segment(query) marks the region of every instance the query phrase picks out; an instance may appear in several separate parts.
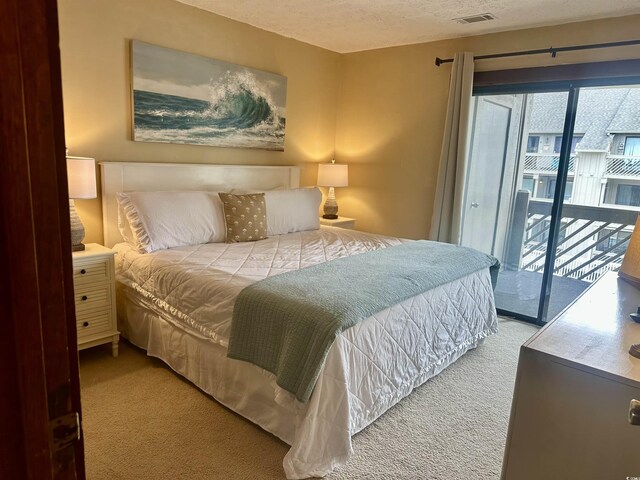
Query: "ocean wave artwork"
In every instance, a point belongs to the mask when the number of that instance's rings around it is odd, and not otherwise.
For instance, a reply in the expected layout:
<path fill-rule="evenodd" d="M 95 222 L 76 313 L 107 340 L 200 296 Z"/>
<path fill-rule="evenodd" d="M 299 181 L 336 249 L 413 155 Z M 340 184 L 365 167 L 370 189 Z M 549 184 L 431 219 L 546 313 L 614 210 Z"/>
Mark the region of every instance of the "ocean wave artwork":
<path fill-rule="evenodd" d="M 223 147 L 256 148 L 283 151 L 284 147 L 286 116 L 286 77 L 234 64 L 132 40 L 133 136 L 134 141 L 193 144 Z"/>

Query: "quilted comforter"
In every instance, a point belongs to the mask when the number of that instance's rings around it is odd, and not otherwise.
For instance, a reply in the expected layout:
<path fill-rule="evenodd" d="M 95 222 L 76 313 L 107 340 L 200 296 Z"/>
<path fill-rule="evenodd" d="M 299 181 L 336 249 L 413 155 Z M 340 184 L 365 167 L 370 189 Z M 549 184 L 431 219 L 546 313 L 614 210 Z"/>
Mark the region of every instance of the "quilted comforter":
<path fill-rule="evenodd" d="M 498 331 L 490 274 L 488 268 L 413 297 L 375 314 L 340 334 L 329 351 L 324 367 L 309 402 L 302 404 L 286 391 L 280 391 L 266 372 L 254 378 L 270 381 L 273 388 L 273 404 L 286 405 L 292 417 L 281 421 L 289 426 L 282 428 L 254 420 L 292 446 L 283 463 L 287 478 L 304 478 L 324 475 L 346 461 L 352 452 L 351 437 L 424 382 L 436 375 L 487 336 Z M 406 242 L 400 239 L 323 226 L 320 230 L 277 236 L 258 242 L 239 244 L 210 244 L 178 248 L 141 255 L 125 243 L 116 246 L 117 280 L 121 285 L 134 291 L 163 318 L 179 329 L 224 348 L 228 345 L 234 300 L 244 287 L 266 277 L 339 258 Z M 252 403 L 250 398 L 244 398 L 235 405 L 225 397 L 224 388 L 217 393 L 203 388 L 227 406 L 243 414 L 244 405 Z"/>
<path fill-rule="evenodd" d="M 261 280 L 243 289 L 235 301 L 228 353 L 229 358 L 247 361 L 276 375 L 278 385 L 294 395 L 302 402 L 308 402 L 328 352 L 338 334 L 372 315 L 412 297 L 489 267 L 493 278 L 497 279 L 499 264 L 495 258 L 470 248 L 443 243 L 420 240 L 339 259 Z"/>

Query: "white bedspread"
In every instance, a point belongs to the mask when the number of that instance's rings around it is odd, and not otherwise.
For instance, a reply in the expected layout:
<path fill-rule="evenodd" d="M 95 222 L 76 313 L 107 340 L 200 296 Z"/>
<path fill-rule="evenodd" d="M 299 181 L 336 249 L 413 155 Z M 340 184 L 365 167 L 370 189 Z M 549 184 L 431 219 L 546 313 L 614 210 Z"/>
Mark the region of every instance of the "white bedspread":
<path fill-rule="evenodd" d="M 222 403 L 278 436 L 292 446 L 283 463 L 287 478 L 321 477 L 346 461 L 352 452 L 351 436 L 366 426 L 418 386 L 441 371 L 488 335 L 497 332 L 496 313 L 488 268 L 402 302 L 371 317 L 343 333 L 333 345 L 310 401 L 304 405 L 276 385 L 273 375 L 247 363 L 228 359 L 225 355 L 235 297 L 242 288 L 265 277 L 345 256 L 398 244 L 406 240 L 323 226 L 320 230 L 282 235 L 258 242 L 234 244 L 208 244 L 140 254 L 126 244 L 117 245 L 116 267 L 121 303 L 125 298 L 129 303 L 119 309 L 124 331 L 151 354 L 159 357 Z"/>

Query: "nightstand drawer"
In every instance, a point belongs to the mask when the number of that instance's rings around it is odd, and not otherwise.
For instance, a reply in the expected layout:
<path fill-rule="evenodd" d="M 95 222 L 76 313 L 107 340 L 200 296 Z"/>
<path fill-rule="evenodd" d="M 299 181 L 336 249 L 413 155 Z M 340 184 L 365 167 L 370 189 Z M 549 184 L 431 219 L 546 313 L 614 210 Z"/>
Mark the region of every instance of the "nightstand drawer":
<path fill-rule="evenodd" d="M 92 261 L 74 262 L 73 271 L 74 284 L 80 284 L 97 282 L 102 281 L 107 281 L 110 277 L 110 267 L 109 260 L 105 258 Z"/>
<path fill-rule="evenodd" d="M 100 307 L 111 307 L 111 285 L 107 283 L 83 285 L 81 281 L 81 285 L 77 285 L 75 289 L 75 298 L 76 312 L 81 312 L 85 310 L 97 310 L 102 308 Z"/>
<path fill-rule="evenodd" d="M 87 312 L 87 313 L 77 315 L 77 330 L 79 339 L 106 332 L 113 330 L 112 321 L 112 311 L 110 307 L 103 310 Z"/>

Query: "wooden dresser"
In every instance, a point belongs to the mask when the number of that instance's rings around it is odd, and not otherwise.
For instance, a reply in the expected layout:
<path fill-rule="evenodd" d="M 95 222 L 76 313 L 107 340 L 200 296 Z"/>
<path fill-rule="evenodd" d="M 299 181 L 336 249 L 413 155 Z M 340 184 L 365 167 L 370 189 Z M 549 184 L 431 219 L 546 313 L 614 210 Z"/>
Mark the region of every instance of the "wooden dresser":
<path fill-rule="evenodd" d="M 640 342 L 640 325 L 629 320 L 629 313 L 634 312 L 640 303 L 640 290 L 617 277 L 617 273 L 608 273 L 587 290 L 567 309 L 525 343 L 521 348 L 502 476 L 502 480 L 610 480 L 640 477 L 640 427 L 629 424 L 629 408 L 631 399 L 640 399 L 640 360 L 628 355 L 629 345 Z"/>

